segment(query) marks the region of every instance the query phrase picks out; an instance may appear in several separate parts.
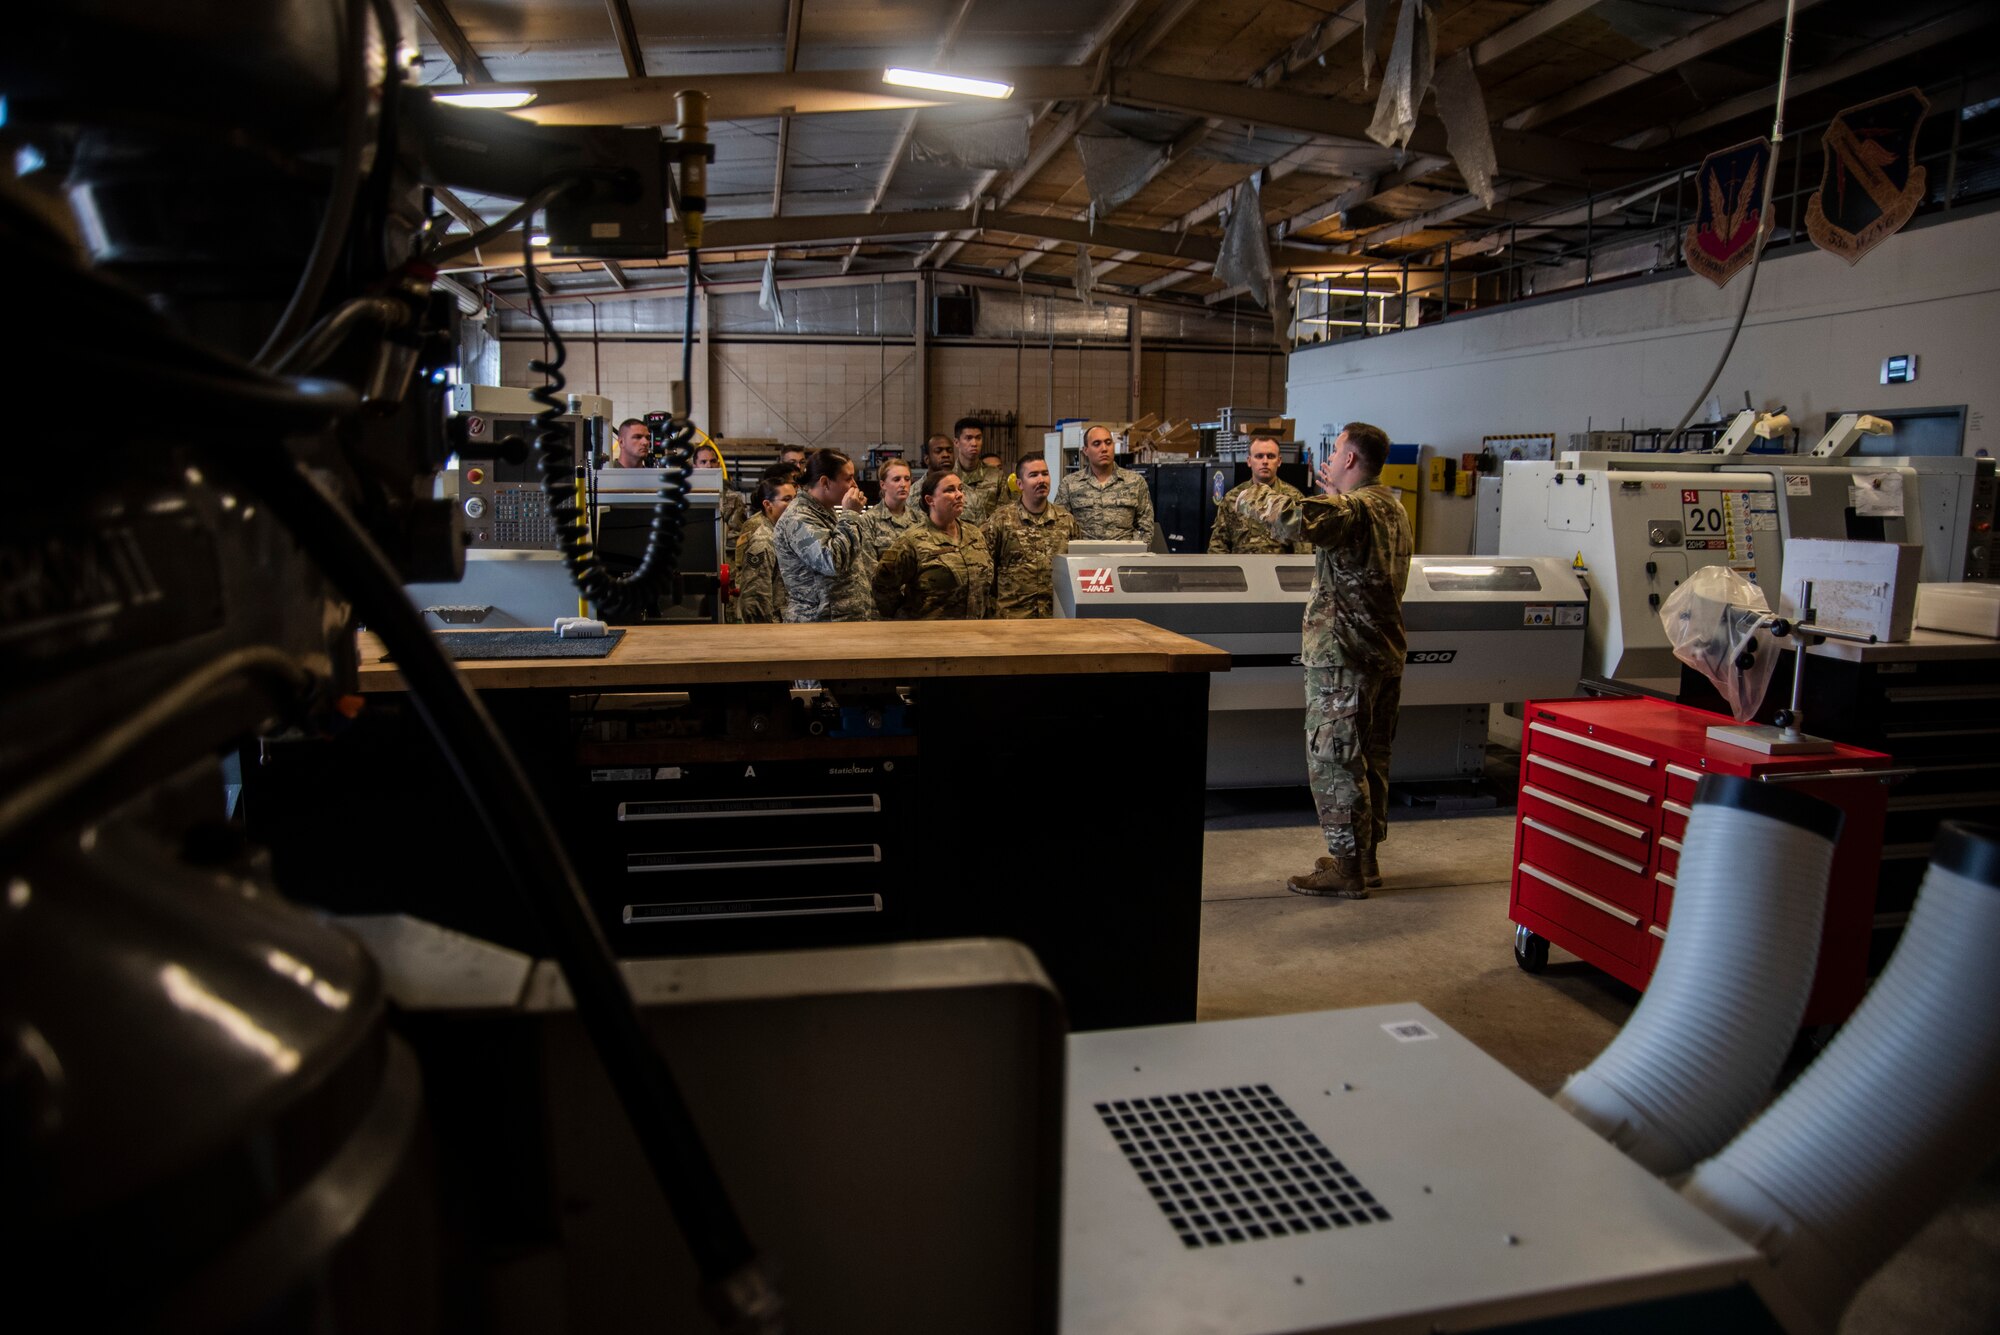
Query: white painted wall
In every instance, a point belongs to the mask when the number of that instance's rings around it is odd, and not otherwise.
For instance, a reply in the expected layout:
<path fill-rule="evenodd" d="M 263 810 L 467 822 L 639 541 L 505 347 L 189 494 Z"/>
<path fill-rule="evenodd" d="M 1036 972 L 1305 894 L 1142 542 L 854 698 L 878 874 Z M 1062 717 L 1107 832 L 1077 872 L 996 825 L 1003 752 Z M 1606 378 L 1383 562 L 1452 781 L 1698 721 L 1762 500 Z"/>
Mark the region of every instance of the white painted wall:
<path fill-rule="evenodd" d="M 1740 275 L 1722 291 L 1698 276 L 1686 276 L 1462 316 L 1413 331 L 1312 347 L 1290 357 L 1289 401 L 1303 438 L 1316 439 L 1323 424 L 1359 420 L 1381 424 L 1395 441 L 1429 444 L 1450 455 L 1477 451 L 1485 434 L 1554 431 L 1560 444 L 1585 427 L 1671 427 L 1678 421 L 1719 356 L 1746 279 Z M 1819 250 L 1770 258 L 1762 267 L 1744 331 L 1714 390 L 1726 412 L 1741 406 L 1746 389 L 1758 408 L 1785 406 L 1814 440 L 1829 409 L 1968 405 L 1966 452 L 2000 447 L 2000 210 L 1908 228 L 1853 265 Z M 1901 352 L 1919 356 L 1919 379 L 1910 385 L 1879 385 L 1881 359 Z"/>

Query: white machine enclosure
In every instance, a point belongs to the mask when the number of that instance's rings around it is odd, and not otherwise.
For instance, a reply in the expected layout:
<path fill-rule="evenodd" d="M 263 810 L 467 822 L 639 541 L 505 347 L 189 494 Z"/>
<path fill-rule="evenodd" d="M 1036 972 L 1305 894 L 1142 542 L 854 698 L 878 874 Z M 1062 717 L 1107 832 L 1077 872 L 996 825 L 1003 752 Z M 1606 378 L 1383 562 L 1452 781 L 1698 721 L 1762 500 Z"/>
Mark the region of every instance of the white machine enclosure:
<path fill-rule="evenodd" d="M 1990 577 L 1995 490 L 1993 460 L 1947 457 L 1856 457 L 1835 461 L 1796 457 L 1704 460 L 1696 456 L 1570 452 L 1555 462 L 1510 462 L 1504 466 L 1500 534 L 1501 548 L 1582 561 L 1593 594 L 1584 675 L 1676 694 L 1681 674 L 1658 618 L 1658 605 L 1692 570 L 1725 563 L 1760 585 L 1775 607 L 1782 584 L 1783 541 L 1792 538 L 1867 538 L 1924 545 L 1923 580 L 1942 583 Z"/>
<path fill-rule="evenodd" d="M 1472 1329 L 1737 1289 L 1766 1266 L 1758 1253 L 1418 1005 L 1410 1004 L 1070 1036 L 1063 1213 L 1062 1328 L 1065 1335 L 1129 1332 L 1424 1332 Z M 1240 1173 L 1247 1154 L 1270 1161 Z"/>
<path fill-rule="evenodd" d="M 1775 588 L 1781 544 L 1772 478 L 1760 474 L 1726 475 L 1713 471 L 1574 469 L 1554 462 L 1510 462 L 1504 472 L 1501 543 L 1506 550 L 1541 553 L 1587 570 L 1591 597 L 1584 663 L 1585 676 L 1626 681 L 1671 692 L 1678 689 L 1680 669 L 1657 613 L 1661 603 L 1693 570 L 1712 564 L 1728 565 L 1755 582 Z"/>
<path fill-rule="evenodd" d="M 461 385 L 452 387 L 448 405 L 454 413 L 512 417 L 531 416 L 544 410 L 544 405 L 534 400 L 530 389 L 507 386 Z M 563 399 L 570 413 L 580 417 L 611 419 L 614 410 L 612 398 L 595 394 L 565 393 Z"/>
<path fill-rule="evenodd" d="M 465 575 L 459 583 L 427 583 L 405 586 L 412 601 L 439 627 L 525 628 L 550 626 L 557 616 L 587 615 L 560 552 L 549 543 L 528 547 L 471 547 L 466 553 Z M 613 507 L 650 507 L 656 501 L 661 469 L 599 470 L 594 488 L 600 520 Z M 721 551 L 722 533 L 719 505 L 723 476 L 720 469 L 697 469 L 690 473 L 690 502 L 686 524 L 711 528 L 716 550 Z M 450 468 L 440 478 L 440 495 L 459 496 L 459 468 Z"/>
<path fill-rule="evenodd" d="M 1216 554 L 1111 556 L 1070 552 L 1055 558 L 1055 615 L 1063 617 L 1132 617 L 1205 641 L 1232 654 L 1232 669 L 1211 683 L 1208 782 L 1214 788 L 1304 785 L 1303 673 L 1298 661 L 1301 620 L 1315 570 L 1311 556 Z M 1483 767 L 1489 704 L 1575 693 L 1581 661 L 1588 594 L 1566 560 L 1550 558 L 1414 557 L 1403 605 L 1408 649 L 1391 778 L 1400 781 L 1476 776 Z"/>

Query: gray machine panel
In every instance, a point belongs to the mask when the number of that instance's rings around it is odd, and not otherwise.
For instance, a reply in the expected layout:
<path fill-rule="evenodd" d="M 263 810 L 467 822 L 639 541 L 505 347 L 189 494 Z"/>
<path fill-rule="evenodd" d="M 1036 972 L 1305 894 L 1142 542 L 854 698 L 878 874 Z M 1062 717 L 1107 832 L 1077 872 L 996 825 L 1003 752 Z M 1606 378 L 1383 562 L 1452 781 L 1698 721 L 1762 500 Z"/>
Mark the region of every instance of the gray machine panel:
<path fill-rule="evenodd" d="M 1313 580 L 1314 560 L 1302 555 L 1079 555 L 1072 552 L 1055 558 L 1056 615 L 1070 617 L 1134 617 L 1230 651 L 1233 669 L 1211 683 L 1209 781 L 1212 788 L 1304 784 L 1302 671 L 1297 662 L 1300 622 Z M 1403 682 L 1401 724 L 1390 777 L 1400 780 L 1455 778 L 1477 773 L 1483 765 L 1488 704 L 1575 693 L 1581 660 L 1589 595 L 1566 561 L 1548 557 L 1492 558 L 1421 556 L 1414 558 L 1403 605 L 1409 655 Z"/>
<path fill-rule="evenodd" d="M 1289 1016 L 1073 1035 L 1069 1041 L 1061 1329 L 1068 1335 L 1142 1331 L 1275 1332 L 1362 1331 L 1425 1332 L 1483 1327 L 1739 1285 L 1765 1267 L 1759 1254 L 1419 1006 L 1408 1004 Z M 1228 1147 L 1162 1134 L 1167 1117 L 1186 1122 L 1190 1096 L 1242 1097 L 1246 1123 L 1293 1132 L 1293 1156 L 1323 1146 L 1355 1183 L 1339 1223 L 1315 1201 L 1302 1229 L 1293 1195 L 1251 1184 L 1286 1227 L 1272 1229 L 1239 1187 L 1225 1193 L 1186 1190 Z M 1152 1183 L 1132 1163 L 1140 1140 L 1155 1146 L 1168 1139 L 1185 1162 L 1152 1165 Z M 1241 1241 L 1219 1233 L 1224 1216 Z"/>
<path fill-rule="evenodd" d="M 1784 538 L 1873 539 L 1922 544 L 1924 582 L 1993 578 L 1992 530 L 1996 498 L 1994 460 L 1942 456 L 1876 456 L 1821 459 L 1799 456 L 1723 457 L 1571 452 L 1559 462 L 1510 462 L 1505 466 L 1500 539 L 1501 550 L 1583 558 L 1592 584 L 1593 602 L 1585 663 L 1588 675 L 1676 691 L 1681 673 L 1657 619 L 1657 606 L 1694 568 L 1726 563 L 1770 591 L 1781 588 Z M 1881 514 L 1857 516 L 1853 487 L 1876 476 L 1889 483 L 1898 501 Z M 1723 532 L 1694 532 L 1696 516 L 1723 518 Z"/>

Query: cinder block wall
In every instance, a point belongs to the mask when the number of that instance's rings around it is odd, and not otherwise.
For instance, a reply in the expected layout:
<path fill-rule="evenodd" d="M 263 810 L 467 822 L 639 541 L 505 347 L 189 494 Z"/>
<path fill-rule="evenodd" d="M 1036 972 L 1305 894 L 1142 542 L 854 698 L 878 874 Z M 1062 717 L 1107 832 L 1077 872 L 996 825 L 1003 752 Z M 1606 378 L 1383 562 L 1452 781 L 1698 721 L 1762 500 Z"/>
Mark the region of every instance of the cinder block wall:
<path fill-rule="evenodd" d="M 1123 420 L 1129 415 L 1129 353 L 1125 348 L 932 345 L 929 350 L 929 421 L 922 420 L 921 379 L 912 344 L 832 343 L 793 339 L 764 342 L 720 342 L 715 349 L 710 432 L 730 436 L 765 436 L 858 452 L 883 441 L 915 446 L 932 431 L 947 431 L 957 417 L 986 412 L 1015 413 L 1021 449 L 1037 449 L 1053 421 L 1074 416 Z M 1153 412 L 1168 420 L 1211 420 L 1225 404 L 1284 408 L 1285 362 L 1276 354 L 1142 347 L 1139 413 Z M 680 342 L 632 339 L 569 342 L 566 370 L 570 390 L 608 395 L 620 419 L 669 406 L 671 383 L 680 377 Z M 509 338 L 502 342 L 501 383 L 523 387 L 539 383 L 527 363 L 542 352 L 540 340 Z"/>

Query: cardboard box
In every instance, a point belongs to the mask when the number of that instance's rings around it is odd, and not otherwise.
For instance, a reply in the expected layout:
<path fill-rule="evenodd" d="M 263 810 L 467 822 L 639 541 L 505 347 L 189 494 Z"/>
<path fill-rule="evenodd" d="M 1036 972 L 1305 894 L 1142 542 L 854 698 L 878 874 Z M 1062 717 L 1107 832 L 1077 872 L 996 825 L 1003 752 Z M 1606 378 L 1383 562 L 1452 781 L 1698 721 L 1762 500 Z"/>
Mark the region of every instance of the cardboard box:
<path fill-rule="evenodd" d="M 1873 634 L 1880 642 L 1907 642 L 1913 627 L 1922 545 L 1791 538 L 1785 545 L 1779 613 L 1788 618 L 1802 615 L 1801 594 L 1808 581 L 1812 586 L 1812 607 L 1815 623 L 1861 635 Z"/>
<path fill-rule="evenodd" d="M 2000 585 L 1977 583 L 1925 583 L 1918 586 L 1913 623 L 1920 628 L 2000 640 Z"/>

